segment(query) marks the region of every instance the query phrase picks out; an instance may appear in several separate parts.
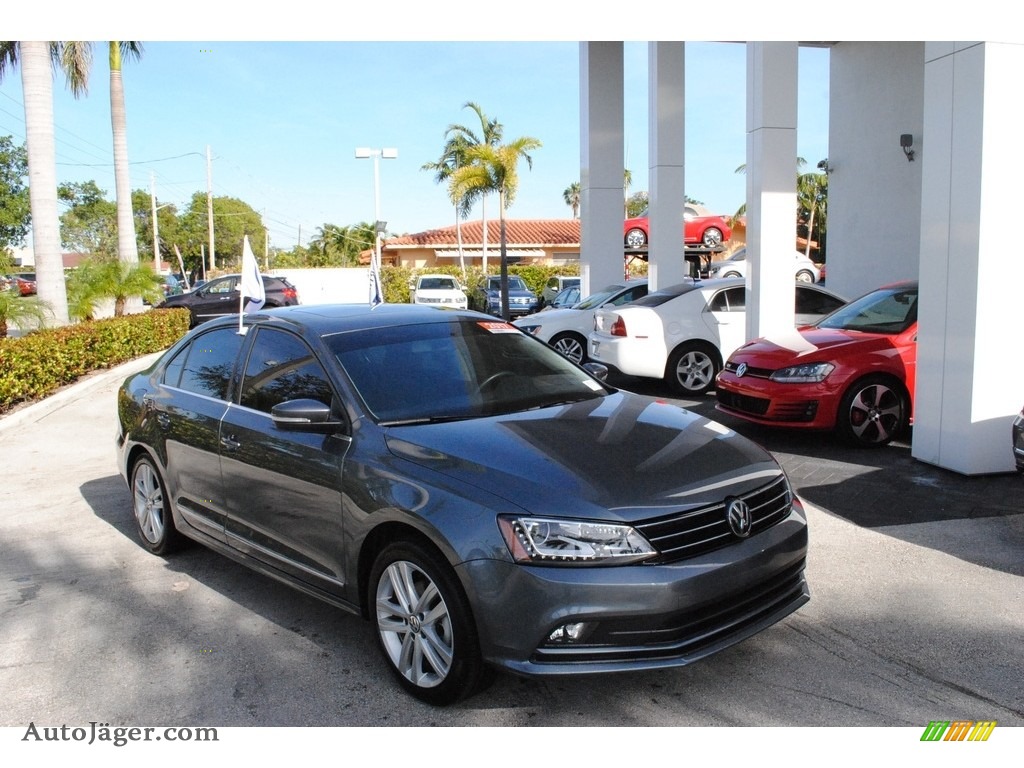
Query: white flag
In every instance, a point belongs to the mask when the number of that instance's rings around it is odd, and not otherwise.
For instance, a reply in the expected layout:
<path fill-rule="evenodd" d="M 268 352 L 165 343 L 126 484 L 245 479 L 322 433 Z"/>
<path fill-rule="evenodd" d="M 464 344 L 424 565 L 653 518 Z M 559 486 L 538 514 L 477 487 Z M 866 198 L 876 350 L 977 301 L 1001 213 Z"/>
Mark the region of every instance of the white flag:
<path fill-rule="evenodd" d="M 246 296 L 251 300 L 244 306 L 244 313 L 254 313 L 261 309 L 265 301 L 265 289 L 256 258 L 250 246 L 247 235 L 245 235 L 243 244 L 242 271 L 240 285 L 240 300 Z"/>

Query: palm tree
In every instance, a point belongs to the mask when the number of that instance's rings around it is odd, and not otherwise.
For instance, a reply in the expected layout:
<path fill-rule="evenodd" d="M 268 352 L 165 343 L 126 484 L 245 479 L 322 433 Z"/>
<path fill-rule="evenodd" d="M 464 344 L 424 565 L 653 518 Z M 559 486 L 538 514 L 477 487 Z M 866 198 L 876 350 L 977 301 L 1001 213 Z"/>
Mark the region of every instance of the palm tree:
<path fill-rule="evenodd" d="M 0 46 L 0 77 L 20 63 L 25 107 L 26 141 L 29 169 L 29 188 L 32 217 L 33 242 L 39 299 L 50 307 L 56 323 L 63 325 L 69 322 L 68 308 L 61 251 L 57 195 L 51 63 L 57 63 L 64 73 L 71 91 L 76 97 L 85 92 L 91 60 L 91 47 L 86 43 L 73 42 L 1 41 Z"/>
<path fill-rule="evenodd" d="M 806 214 L 807 230 L 805 256 L 810 257 L 811 242 L 814 238 L 814 230 L 817 217 L 819 235 L 817 239 L 820 257 L 822 249 L 822 234 L 825 229 L 827 210 L 828 177 L 826 172 L 821 173 L 811 172 L 798 175 L 797 186 L 798 218 L 803 218 Z M 818 167 L 827 168 L 827 160 L 823 160 Z"/>
<path fill-rule="evenodd" d="M 522 137 L 508 143 L 496 146 L 480 144 L 469 148 L 466 154 L 471 163 L 452 172 L 450 184 L 452 197 L 459 198 L 476 190 L 484 194 L 493 191 L 498 193 L 499 199 L 500 233 L 500 274 L 503 317 L 507 322 L 510 318 L 508 290 L 507 245 L 505 211 L 512 203 L 518 188 L 518 161 L 524 158 L 532 169 L 532 157 L 527 153 L 542 146 L 538 138 Z"/>
<path fill-rule="evenodd" d="M 579 217 L 581 188 L 579 182 L 573 182 L 563 191 L 563 198 L 566 204 L 572 208 L 574 220 Z"/>
<path fill-rule="evenodd" d="M 469 146 L 467 138 L 463 133 L 456 133 L 448 138 L 441 156 L 438 161 L 425 163 L 420 169 L 434 171 L 436 183 L 447 183 L 453 171 L 467 164 L 466 151 Z M 460 265 L 463 281 L 466 281 L 466 274 L 461 225 L 461 220 L 467 216 L 471 209 L 473 200 L 472 196 L 464 196 L 463 198 L 451 200 L 455 210 L 456 218 L 456 234 Z"/>
<path fill-rule="evenodd" d="M 632 172 L 628 169 L 624 169 L 623 185 L 624 193 L 624 217 L 629 218 L 628 204 L 629 200 L 629 193 L 632 183 Z"/>
<path fill-rule="evenodd" d="M 9 324 L 13 323 L 23 329 L 33 326 L 43 326 L 50 315 L 49 307 L 37 296 L 21 296 L 16 285 L 4 290 L 0 290 L 0 338 L 7 338 L 9 330 Z"/>
<path fill-rule="evenodd" d="M 489 119 L 478 104 L 474 102 L 466 102 L 463 107 L 472 109 L 478 117 L 480 124 L 479 135 L 471 128 L 458 124 L 453 124 L 448 127 L 446 134 L 450 139 L 459 139 L 466 147 L 483 146 L 494 147 L 500 144 L 503 134 L 503 126 L 495 119 Z M 464 203 L 471 207 L 478 197 L 481 201 L 482 235 L 482 268 L 485 275 L 487 270 L 487 258 L 488 232 L 486 212 L 486 196 L 492 189 L 466 189 Z"/>
<path fill-rule="evenodd" d="M 118 232 L 118 249 L 119 259 L 126 264 L 135 265 L 139 260 L 132 203 L 127 143 L 126 112 L 121 67 L 123 58 L 140 59 L 142 51 L 141 43 L 130 41 L 109 41 L 111 123 L 112 127 Z"/>

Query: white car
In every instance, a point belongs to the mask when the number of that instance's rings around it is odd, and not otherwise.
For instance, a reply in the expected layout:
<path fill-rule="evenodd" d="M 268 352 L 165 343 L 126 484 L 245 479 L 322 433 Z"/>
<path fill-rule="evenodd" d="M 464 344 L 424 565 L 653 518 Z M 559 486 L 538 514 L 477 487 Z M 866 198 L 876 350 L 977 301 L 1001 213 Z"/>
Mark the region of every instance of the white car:
<path fill-rule="evenodd" d="M 466 294 L 456 278 L 450 275 L 438 274 L 426 274 L 418 277 L 412 291 L 411 299 L 413 304 L 424 304 L 448 306 L 465 310 L 468 306 L 468 300 Z"/>
<path fill-rule="evenodd" d="M 610 366 L 627 375 L 664 380 L 670 388 L 681 395 L 699 395 L 710 389 L 726 358 L 746 341 L 745 308 L 746 291 L 743 277 L 686 282 L 658 290 L 628 306 L 599 310 L 595 317 L 595 329 L 589 336 L 588 354 L 591 360 Z M 797 283 L 795 300 L 796 326 L 809 325 L 846 303 L 844 299 L 816 285 Z"/>
<path fill-rule="evenodd" d="M 709 278 L 745 277 L 747 272 L 747 255 L 746 248 L 742 248 L 726 260 L 711 263 L 708 272 Z M 797 281 L 807 283 L 818 283 L 821 278 L 819 267 L 804 254 L 798 251 L 794 251 L 794 275 Z"/>
<path fill-rule="evenodd" d="M 512 324 L 547 343 L 568 358 L 579 364 L 587 362 L 587 337 L 594 327 L 594 314 L 599 308 L 620 306 L 647 295 L 648 283 L 646 277 L 610 285 L 570 307 L 545 311 L 514 320 Z"/>

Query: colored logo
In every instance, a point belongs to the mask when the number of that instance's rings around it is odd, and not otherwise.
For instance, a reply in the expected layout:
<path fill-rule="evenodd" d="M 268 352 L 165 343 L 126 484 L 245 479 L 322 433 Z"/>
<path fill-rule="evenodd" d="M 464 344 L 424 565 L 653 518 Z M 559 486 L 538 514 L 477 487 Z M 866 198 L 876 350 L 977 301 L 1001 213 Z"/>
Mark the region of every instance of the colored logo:
<path fill-rule="evenodd" d="M 987 741 L 998 721 L 930 721 L 921 737 L 920 741 Z"/>

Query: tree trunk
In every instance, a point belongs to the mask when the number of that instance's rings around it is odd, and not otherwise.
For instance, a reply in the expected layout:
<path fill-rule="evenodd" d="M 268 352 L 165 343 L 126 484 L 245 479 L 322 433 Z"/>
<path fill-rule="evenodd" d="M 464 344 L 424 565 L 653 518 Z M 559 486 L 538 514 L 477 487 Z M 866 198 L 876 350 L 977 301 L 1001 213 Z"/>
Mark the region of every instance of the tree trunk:
<path fill-rule="evenodd" d="M 487 273 L 487 257 L 488 235 L 488 231 L 486 213 L 486 194 L 484 194 L 481 199 L 482 231 L 482 271 L 485 276 Z"/>
<path fill-rule="evenodd" d="M 121 66 L 120 50 L 118 41 L 111 41 L 110 46 L 110 103 L 113 144 L 116 197 L 117 208 L 118 250 L 120 261 L 131 266 L 137 265 L 139 259 L 131 197 L 130 173 L 127 142 L 126 111 Z"/>
<path fill-rule="evenodd" d="M 462 234 L 461 225 L 461 215 L 458 204 L 455 205 L 456 221 L 456 225 L 457 247 L 462 278 L 462 283 L 466 284 L 466 271 L 464 255 Z"/>
<path fill-rule="evenodd" d="M 510 311 L 509 288 L 507 256 L 507 246 L 504 193 L 499 191 L 500 246 L 500 285 L 502 318 L 507 322 L 511 320 Z"/>
<path fill-rule="evenodd" d="M 32 216 L 32 235 L 38 297 L 49 306 L 56 324 L 65 325 L 69 323 L 69 317 L 60 240 L 55 159 L 52 70 L 48 42 L 21 41 L 20 45 L 21 69 L 25 109 L 30 201 Z"/>

